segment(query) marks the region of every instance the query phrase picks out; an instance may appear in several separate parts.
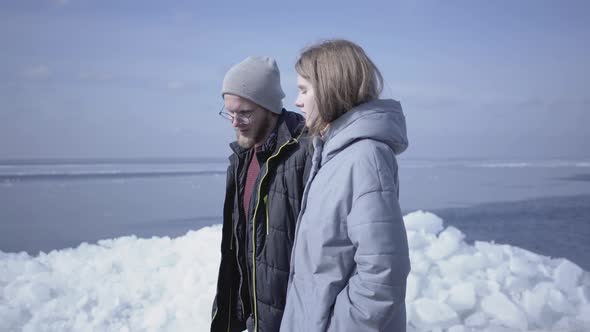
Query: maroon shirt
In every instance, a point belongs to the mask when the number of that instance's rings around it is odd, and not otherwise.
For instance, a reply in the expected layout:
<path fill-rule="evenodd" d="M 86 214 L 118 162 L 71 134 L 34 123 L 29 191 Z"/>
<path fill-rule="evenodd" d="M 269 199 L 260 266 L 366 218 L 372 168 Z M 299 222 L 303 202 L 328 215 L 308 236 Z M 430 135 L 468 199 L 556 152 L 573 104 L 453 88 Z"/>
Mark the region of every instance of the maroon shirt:
<path fill-rule="evenodd" d="M 243 206 L 246 218 L 248 221 L 249 211 L 249 204 L 252 194 L 254 190 L 254 186 L 257 178 L 260 171 L 260 165 L 258 161 L 257 154 L 260 149 L 258 148 L 254 148 L 253 154 L 247 170 L 247 174 L 244 189 Z"/>

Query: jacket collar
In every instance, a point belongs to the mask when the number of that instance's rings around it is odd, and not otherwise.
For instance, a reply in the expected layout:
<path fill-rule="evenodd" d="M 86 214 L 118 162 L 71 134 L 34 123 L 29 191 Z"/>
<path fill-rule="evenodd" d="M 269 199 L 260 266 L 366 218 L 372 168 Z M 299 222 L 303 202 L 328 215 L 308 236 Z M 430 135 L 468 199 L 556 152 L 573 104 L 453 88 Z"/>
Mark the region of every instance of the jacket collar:
<path fill-rule="evenodd" d="M 302 115 L 288 111 L 283 108 L 282 112 L 279 116 L 277 123 L 273 131 L 269 135 L 262 146 L 262 150 L 274 153 L 281 146 L 290 140 L 299 136 L 303 130 L 305 123 Z M 234 142 L 230 143 L 230 147 L 239 158 L 243 158 L 250 149 L 241 147 L 235 140 Z"/>

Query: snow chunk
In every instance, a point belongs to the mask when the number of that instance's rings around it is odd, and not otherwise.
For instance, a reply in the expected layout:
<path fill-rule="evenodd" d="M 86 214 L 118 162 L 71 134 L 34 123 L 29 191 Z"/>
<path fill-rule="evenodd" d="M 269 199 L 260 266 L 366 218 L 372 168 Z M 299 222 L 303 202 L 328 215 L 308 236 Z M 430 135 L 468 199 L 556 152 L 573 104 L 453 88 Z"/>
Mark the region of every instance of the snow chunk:
<path fill-rule="evenodd" d="M 453 286 L 450 290 L 450 295 L 447 302 L 454 310 L 461 313 L 466 312 L 474 308 L 476 302 L 475 289 L 472 283 L 461 283 Z"/>
<path fill-rule="evenodd" d="M 461 242 L 464 238 L 464 236 L 459 230 L 454 227 L 449 227 L 439 234 L 438 239 L 428 248 L 427 252 L 427 256 L 434 260 L 438 260 L 446 257 L 454 253 L 459 247 Z"/>
<path fill-rule="evenodd" d="M 422 231 L 427 233 L 438 234 L 443 228 L 443 220 L 439 217 L 429 212 L 420 211 L 416 211 L 408 214 L 404 217 L 405 227 L 407 231 Z"/>
<path fill-rule="evenodd" d="M 583 271 L 580 267 L 566 259 L 561 259 L 560 264 L 556 268 L 554 272 L 554 279 L 556 284 L 558 288 L 568 293 L 573 292 L 578 285 L 578 281 L 583 272 Z"/>
<path fill-rule="evenodd" d="M 496 293 L 489 296 L 484 297 L 481 303 L 482 308 L 484 312 L 511 328 L 521 330 L 527 330 L 528 326 L 528 322 L 524 313 L 511 301 L 503 293 Z"/>
<path fill-rule="evenodd" d="M 556 289 L 554 289 L 549 292 L 548 302 L 551 309 L 555 312 L 563 314 L 564 313 L 573 313 L 574 309 L 568 302 L 562 292 Z"/>
<path fill-rule="evenodd" d="M 418 276 L 414 273 L 410 273 L 408 276 L 406 286 L 406 299 L 405 297 L 406 302 L 410 302 L 414 300 L 417 296 L 419 293 L 421 282 L 420 277 Z"/>
<path fill-rule="evenodd" d="M 465 332 L 467 331 L 465 327 L 461 325 L 456 325 L 451 327 L 446 331 L 449 332 Z"/>
<path fill-rule="evenodd" d="M 590 301 L 590 286 L 586 285 L 582 285 L 577 288 L 577 292 L 579 301 L 584 304 L 588 304 Z"/>
<path fill-rule="evenodd" d="M 492 243 L 476 241 L 474 245 L 476 250 L 485 256 L 489 263 L 488 267 L 493 268 L 505 263 L 505 254 L 502 246 L 496 245 Z"/>
<path fill-rule="evenodd" d="M 472 328 L 480 328 L 485 326 L 488 322 L 488 320 L 483 312 L 476 312 L 471 315 L 465 319 L 465 325 Z"/>
<path fill-rule="evenodd" d="M 446 328 L 457 324 L 459 321 L 457 313 L 447 305 L 427 298 L 420 298 L 414 302 L 414 307 L 416 324 L 417 326 L 425 329 L 430 328 Z"/>
<path fill-rule="evenodd" d="M 418 249 L 422 248 L 426 246 L 430 243 L 429 239 L 425 237 L 423 233 L 414 231 L 407 231 L 407 235 L 408 245 L 409 249 Z"/>
<path fill-rule="evenodd" d="M 578 316 L 577 318 L 581 321 L 588 324 L 589 327 L 590 325 L 590 304 L 584 304 L 579 310 Z"/>
<path fill-rule="evenodd" d="M 539 272 L 537 266 L 531 262 L 530 262 L 524 257 L 516 256 L 510 257 L 509 266 L 511 272 L 517 275 L 521 275 L 525 277 L 531 277 L 536 276 Z"/>
<path fill-rule="evenodd" d="M 442 274 L 452 279 L 462 280 L 466 276 L 479 273 L 482 270 L 487 267 L 488 263 L 487 259 L 480 253 L 477 253 L 473 255 L 467 254 L 459 254 L 459 253 L 450 257 L 445 260 L 441 260 L 438 264 Z"/>

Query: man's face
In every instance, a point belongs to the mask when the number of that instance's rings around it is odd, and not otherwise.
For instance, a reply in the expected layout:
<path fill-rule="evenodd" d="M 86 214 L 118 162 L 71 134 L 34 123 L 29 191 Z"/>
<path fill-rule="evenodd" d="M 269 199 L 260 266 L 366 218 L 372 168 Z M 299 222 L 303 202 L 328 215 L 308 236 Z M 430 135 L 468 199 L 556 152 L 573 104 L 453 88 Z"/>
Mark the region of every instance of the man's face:
<path fill-rule="evenodd" d="M 232 125 L 236 131 L 237 141 L 240 146 L 244 148 L 250 148 L 254 146 L 263 144 L 269 134 L 273 128 L 270 128 L 272 124 L 272 116 L 271 112 L 266 110 L 249 100 L 235 95 L 224 94 L 224 102 L 225 110 L 235 118 L 232 121 Z M 241 121 L 240 118 L 249 118 L 245 121 Z"/>

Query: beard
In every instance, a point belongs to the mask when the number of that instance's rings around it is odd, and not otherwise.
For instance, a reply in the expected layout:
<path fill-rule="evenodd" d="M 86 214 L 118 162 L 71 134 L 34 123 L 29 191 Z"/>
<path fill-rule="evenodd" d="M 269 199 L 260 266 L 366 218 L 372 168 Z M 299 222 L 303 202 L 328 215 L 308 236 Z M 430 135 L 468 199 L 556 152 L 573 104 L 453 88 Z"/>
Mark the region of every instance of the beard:
<path fill-rule="evenodd" d="M 262 142 L 268 135 L 268 133 L 274 128 L 270 128 L 272 116 L 269 112 L 265 112 L 263 118 L 260 119 L 251 124 L 248 130 L 245 134 L 240 133 L 240 131 L 236 130 L 237 143 L 243 148 L 247 149 L 251 148 L 257 144 Z"/>

